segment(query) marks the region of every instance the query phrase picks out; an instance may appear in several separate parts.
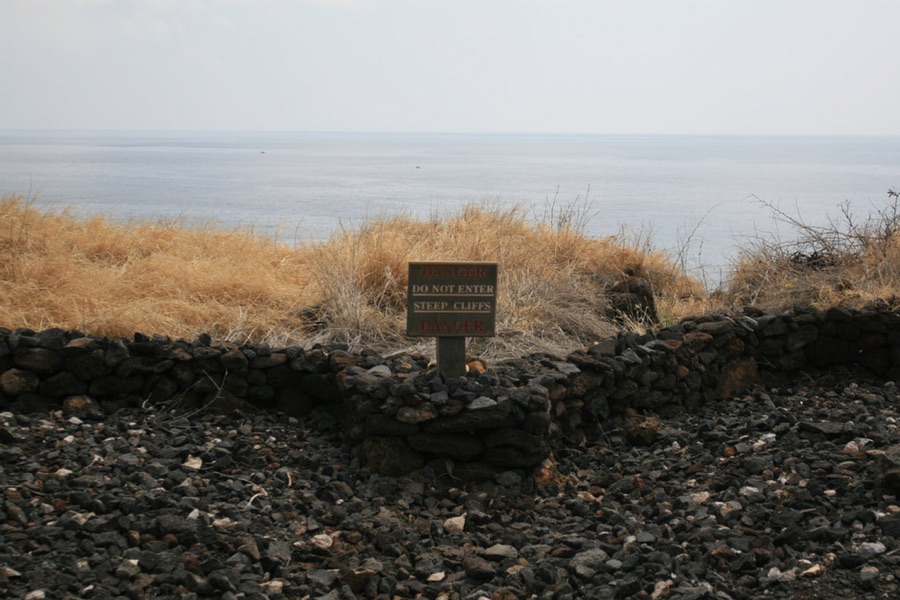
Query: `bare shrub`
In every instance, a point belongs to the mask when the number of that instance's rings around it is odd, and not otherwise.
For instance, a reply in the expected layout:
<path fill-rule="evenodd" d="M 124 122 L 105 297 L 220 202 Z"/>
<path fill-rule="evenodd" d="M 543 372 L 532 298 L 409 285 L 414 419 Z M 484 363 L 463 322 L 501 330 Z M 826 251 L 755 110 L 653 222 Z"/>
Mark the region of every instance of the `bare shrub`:
<path fill-rule="evenodd" d="M 861 217 L 853 213 L 849 202 L 842 203 L 838 217 L 829 217 L 826 224 L 820 226 L 808 224 L 801 215 L 792 215 L 770 203 L 758 200 L 777 220 L 786 224 L 796 233 L 796 239 L 784 241 L 776 237 L 759 238 L 739 255 L 727 292 L 727 298 L 734 303 L 753 304 L 769 310 L 781 310 L 799 304 L 819 306 L 845 305 L 859 307 L 878 303 L 892 307 L 900 305 L 897 295 L 900 284 L 900 199 L 897 192 L 892 189 L 887 192 L 887 201 Z"/>

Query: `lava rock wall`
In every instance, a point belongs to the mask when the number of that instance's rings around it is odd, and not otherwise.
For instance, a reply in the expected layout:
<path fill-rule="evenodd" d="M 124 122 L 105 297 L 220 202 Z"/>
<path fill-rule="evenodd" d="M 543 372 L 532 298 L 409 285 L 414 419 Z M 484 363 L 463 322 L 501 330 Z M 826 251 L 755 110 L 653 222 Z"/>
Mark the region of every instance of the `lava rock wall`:
<path fill-rule="evenodd" d="M 99 417 L 120 407 L 141 405 L 169 411 L 265 409 L 299 416 L 315 412 L 330 416 L 372 470 L 387 474 L 400 474 L 425 467 L 459 478 L 509 476 L 539 467 L 558 447 L 582 445 L 601 438 L 610 425 L 640 415 L 660 415 L 696 410 L 704 404 L 732 396 L 762 380 L 833 369 L 855 369 L 878 379 L 900 379 L 900 316 L 897 312 L 835 308 L 825 311 L 804 309 L 782 314 L 704 315 L 646 335 L 625 332 L 562 357 L 541 354 L 503 361 L 462 378 L 441 378 L 422 355 L 401 355 L 385 358 L 370 350 L 352 354 L 340 345 L 273 349 L 266 346 L 214 341 L 205 335 L 192 342 L 136 333 L 132 340 L 90 336 L 77 331 L 0 329 L 0 410 L 49 411 L 63 409 Z M 629 434 L 639 442 L 646 422 L 639 419 Z"/>

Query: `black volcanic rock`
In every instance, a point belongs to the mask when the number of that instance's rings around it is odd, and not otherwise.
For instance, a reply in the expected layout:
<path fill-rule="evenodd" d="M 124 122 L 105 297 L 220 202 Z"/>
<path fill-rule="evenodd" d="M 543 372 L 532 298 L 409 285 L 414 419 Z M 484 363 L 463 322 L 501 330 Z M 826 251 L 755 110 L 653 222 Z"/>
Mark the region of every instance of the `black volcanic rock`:
<path fill-rule="evenodd" d="M 605 430 L 599 441 L 555 450 L 555 467 L 537 477 L 518 467 L 433 461 L 423 464 L 413 450 L 379 447 L 375 436 L 369 452 L 404 452 L 418 470 L 405 477 L 370 472 L 341 440 L 339 428 L 324 416 L 296 419 L 275 413 L 179 416 L 178 412 L 127 408 L 105 414 L 72 408 L 26 414 L 0 411 L 0 586 L 9 597 L 248 598 L 417 598 L 478 599 L 642 597 L 651 598 L 891 598 L 900 593 L 900 505 L 893 479 L 900 438 L 900 409 L 894 384 L 857 382 L 828 387 L 763 388 L 707 405 L 703 410 L 655 420 L 652 436 L 638 437 L 625 428 Z M 416 443 L 474 445 L 525 452 L 533 439 L 514 431 L 478 436 L 479 418 L 470 418 L 471 432 L 423 432 Z M 467 481 L 464 471 L 478 468 L 485 481 Z"/>

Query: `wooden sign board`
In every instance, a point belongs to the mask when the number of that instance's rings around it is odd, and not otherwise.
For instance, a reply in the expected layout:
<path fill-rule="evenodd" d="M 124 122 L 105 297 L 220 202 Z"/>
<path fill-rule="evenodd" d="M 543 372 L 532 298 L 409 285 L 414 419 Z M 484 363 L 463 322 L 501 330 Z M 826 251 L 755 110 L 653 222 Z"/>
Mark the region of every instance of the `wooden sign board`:
<path fill-rule="evenodd" d="M 487 337 L 495 335 L 497 284 L 497 263 L 479 262 L 455 263 L 433 262 L 410 262 L 408 277 L 407 335 L 418 337 Z"/>

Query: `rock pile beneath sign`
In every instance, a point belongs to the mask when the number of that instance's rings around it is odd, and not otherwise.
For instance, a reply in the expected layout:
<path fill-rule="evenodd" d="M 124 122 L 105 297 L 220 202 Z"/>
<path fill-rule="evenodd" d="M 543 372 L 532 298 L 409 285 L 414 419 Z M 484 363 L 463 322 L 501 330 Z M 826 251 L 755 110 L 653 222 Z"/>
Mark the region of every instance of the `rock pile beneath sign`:
<path fill-rule="evenodd" d="M 72 400 L 56 410 L 0 412 L 0 590 L 15 598 L 322 598 L 327 600 L 417 598 L 513 600 L 531 598 L 896 598 L 900 592 L 900 403 L 895 384 L 823 377 L 813 385 L 758 386 L 745 393 L 659 420 L 636 414 L 600 431 L 593 442 L 558 449 L 554 461 L 528 477 L 511 468 L 478 482 L 458 478 L 450 458 L 442 471 L 431 464 L 402 479 L 374 472 L 361 464 L 341 438 L 342 422 L 321 408 L 298 420 L 275 412 L 233 412 L 226 416 L 173 410 L 102 407 Z"/>

